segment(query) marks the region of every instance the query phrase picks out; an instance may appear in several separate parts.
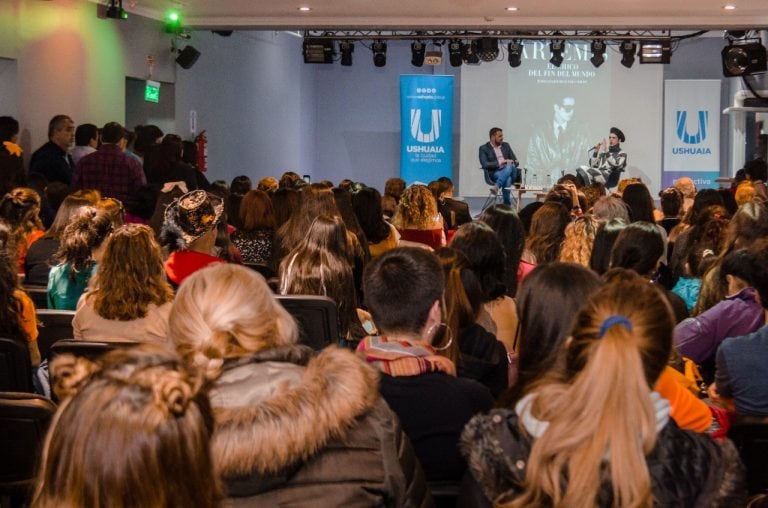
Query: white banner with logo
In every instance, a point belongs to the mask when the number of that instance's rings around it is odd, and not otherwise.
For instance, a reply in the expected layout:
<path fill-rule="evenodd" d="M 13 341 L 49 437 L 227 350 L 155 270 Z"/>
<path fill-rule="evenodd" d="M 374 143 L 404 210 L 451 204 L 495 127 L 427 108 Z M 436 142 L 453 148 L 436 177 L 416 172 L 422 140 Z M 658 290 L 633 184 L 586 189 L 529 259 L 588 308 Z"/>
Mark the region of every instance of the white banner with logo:
<path fill-rule="evenodd" d="M 685 176 L 691 177 L 699 188 L 717 188 L 716 178 L 720 176 L 720 108 L 721 80 L 665 80 L 664 99 L 663 187 L 671 185 L 675 179 Z"/>

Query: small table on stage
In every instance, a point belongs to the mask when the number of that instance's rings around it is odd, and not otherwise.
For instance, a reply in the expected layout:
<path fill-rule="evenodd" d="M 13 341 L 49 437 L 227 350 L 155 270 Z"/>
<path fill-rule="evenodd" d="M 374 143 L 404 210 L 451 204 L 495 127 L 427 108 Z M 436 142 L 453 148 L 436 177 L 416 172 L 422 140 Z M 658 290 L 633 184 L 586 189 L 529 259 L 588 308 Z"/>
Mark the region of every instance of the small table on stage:
<path fill-rule="evenodd" d="M 521 207 L 521 200 L 523 195 L 527 193 L 533 193 L 535 196 L 537 201 L 546 195 L 542 186 L 530 186 L 524 187 L 511 187 L 507 189 L 517 194 L 516 207 L 517 211 L 520 211 Z"/>

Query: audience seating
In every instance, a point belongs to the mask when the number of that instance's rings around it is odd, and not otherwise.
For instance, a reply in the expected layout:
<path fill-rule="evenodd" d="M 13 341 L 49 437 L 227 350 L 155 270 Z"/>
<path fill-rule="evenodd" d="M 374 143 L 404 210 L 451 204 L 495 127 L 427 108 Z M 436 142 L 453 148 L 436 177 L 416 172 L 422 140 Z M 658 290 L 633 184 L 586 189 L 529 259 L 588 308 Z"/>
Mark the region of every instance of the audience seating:
<path fill-rule="evenodd" d="M 28 295 L 32 300 L 34 304 L 36 309 L 48 309 L 47 292 L 47 286 L 29 285 L 23 285 L 22 288 Z"/>
<path fill-rule="evenodd" d="M 300 343 L 311 347 L 316 350 L 320 350 L 331 344 L 337 344 L 339 340 L 338 311 L 335 302 L 329 297 L 308 295 L 287 295 L 276 297 L 283 306 L 294 318 L 299 325 Z"/>
<path fill-rule="evenodd" d="M 76 311 L 65 310 L 43 309 L 38 309 L 36 313 L 38 321 L 38 345 L 42 358 L 47 358 L 51 345 L 55 342 L 61 339 L 69 339 L 73 338 L 72 320 Z"/>
<path fill-rule="evenodd" d="M 10 506 L 23 506 L 28 498 L 36 475 L 36 469 L 47 429 L 56 410 L 55 404 L 47 398 L 29 393 L 0 392 L 0 447 L 3 457 L 0 461 L 0 494 L 4 503 L 10 499 Z"/>
<path fill-rule="evenodd" d="M 245 266 L 259 273 L 268 281 L 272 278 L 277 277 L 277 274 L 274 269 L 267 265 L 258 263 L 244 263 L 244 267 Z"/>
<path fill-rule="evenodd" d="M 26 345 L 9 338 L 0 338 L 0 391 L 25 392 L 33 392 L 31 363 L 29 352 Z"/>
<path fill-rule="evenodd" d="M 437 481 L 429 481 L 428 486 L 431 492 L 436 508 L 455 508 L 457 504 L 459 492 L 459 484 L 453 482 Z"/>
<path fill-rule="evenodd" d="M 768 416 L 755 416 L 737 415 L 734 419 L 728 433 L 739 451 L 743 462 L 747 470 L 747 482 L 749 493 L 754 494 L 768 490 Z"/>
<path fill-rule="evenodd" d="M 132 347 L 141 343 L 128 341 L 94 341 L 76 340 L 71 338 L 56 341 L 51 345 L 49 358 L 52 360 L 57 356 L 63 354 L 70 354 L 92 360 L 95 360 L 104 354 L 115 349 L 125 347 Z"/>

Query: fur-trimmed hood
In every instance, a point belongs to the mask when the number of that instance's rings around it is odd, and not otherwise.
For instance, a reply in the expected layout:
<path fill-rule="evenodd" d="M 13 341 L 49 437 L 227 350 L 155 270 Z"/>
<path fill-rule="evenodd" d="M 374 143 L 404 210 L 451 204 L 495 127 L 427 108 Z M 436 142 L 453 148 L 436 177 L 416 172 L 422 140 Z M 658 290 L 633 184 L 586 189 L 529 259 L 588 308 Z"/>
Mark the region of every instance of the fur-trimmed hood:
<path fill-rule="evenodd" d="M 379 373 L 351 352 L 331 345 L 316 356 L 312 350 L 303 346 L 290 346 L 270 349 L 254 356 L 225 365 L 225 370 L 211 390 L 211 402 L 214 409 L 215 423 L 212 452 L 217 472 L 225 478 L 252 476 L 273 476 L 307 460 L 325 447 L 332 439 L 343 437 L 361 416 L 372 410 L 379 397 Z"/>

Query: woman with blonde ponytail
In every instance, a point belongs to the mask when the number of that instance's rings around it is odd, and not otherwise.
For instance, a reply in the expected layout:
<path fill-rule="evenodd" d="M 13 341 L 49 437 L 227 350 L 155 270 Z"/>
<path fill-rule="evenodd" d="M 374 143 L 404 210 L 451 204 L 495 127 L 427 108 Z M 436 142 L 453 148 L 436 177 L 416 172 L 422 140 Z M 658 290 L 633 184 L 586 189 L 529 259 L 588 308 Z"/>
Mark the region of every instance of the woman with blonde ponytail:
<path fill-rule="evenodd" d="M 205 372 L 212 385 L 210 394 L 215 420 L 211 449 L 216 474 L 224 481 L 233 504 L 240 506 L 277 506 L 305 504 L 320 506 L 421 506 L 430 502 L 422 472 L 396 417 L 378 393 L 379 373 L 349 351 L 332 345 L 317 354 L 309 348 L 297 344 L 297 324 L 275 298 L 263 277 L 251 269 L 231 264 L 218 264 L 196 271 L 182 283 L 174 301 L 169 321 L 170 334 L 183 360 Z"/>
<path fill-rule="evenodd" d="M 543 506 L 570 507 L 617 506 L 637 507 L 662 506 L 742 506 L 743 486 L 739 456 L 729 441 L 718 443 L 707 436 L 679 429 L 669 415 L 669 403 L 652 390 L 667 362 L 672 344 L 673 319 L 670 307 L 659 290 L 634 273 L 620 269 L 609 272 L 605 286 L 596 292 L 579 312 L 565 351 L 563 367 L 537 383 L 511 410 L 501 409 L 473 419 L 467 426 L 461 441 L 473 475 L 462 495 L 482 505 L 492 502 L 505 507 Z"/>

